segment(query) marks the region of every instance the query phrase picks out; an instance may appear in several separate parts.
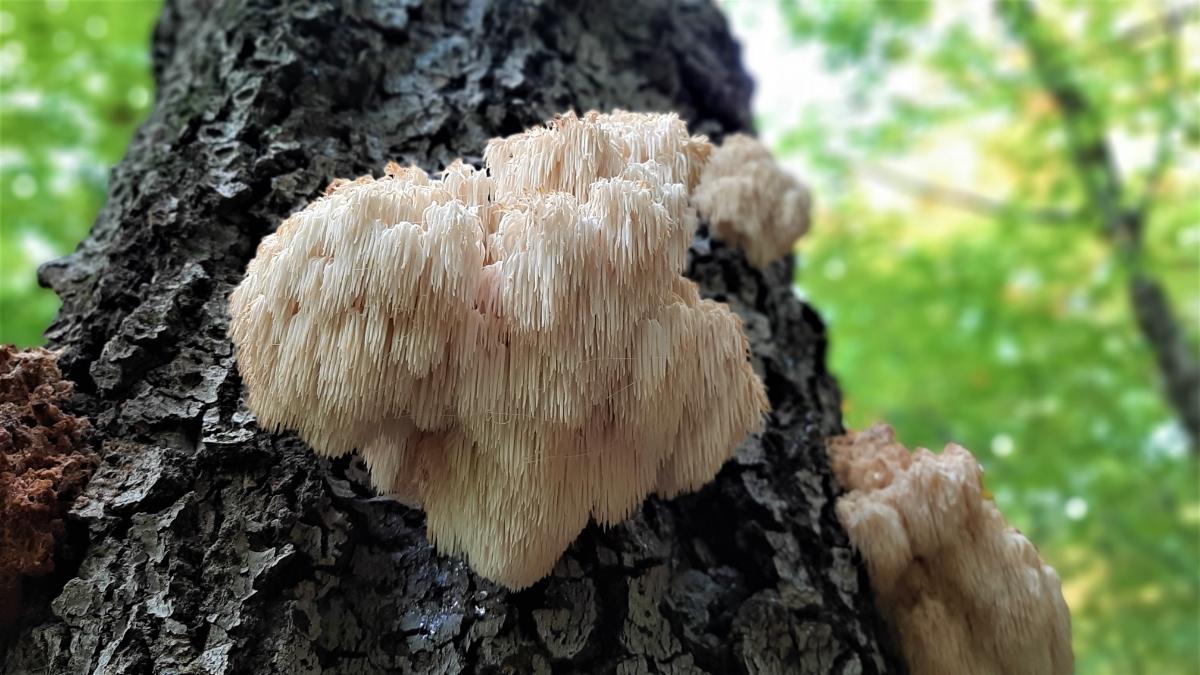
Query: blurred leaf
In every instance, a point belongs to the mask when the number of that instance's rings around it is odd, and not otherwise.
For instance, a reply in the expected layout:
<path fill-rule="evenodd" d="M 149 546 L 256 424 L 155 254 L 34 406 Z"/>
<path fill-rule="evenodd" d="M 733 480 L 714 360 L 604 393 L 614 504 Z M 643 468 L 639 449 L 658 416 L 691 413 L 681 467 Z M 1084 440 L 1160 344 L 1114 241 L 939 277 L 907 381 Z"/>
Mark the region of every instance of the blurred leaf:
<path fill-rule="evenodd" d="M 35 269 L 41 262 L 70 252 L 89 229 L 104 198 L 108 170 L 122 155 L 134 130 L 151 108 L 153 85 L 149 68 L 149 36 L 160 9 L 158 0 L 115 0 L 108 2 L 9 2 L 0 4 L 0 262 L 0 343 L 15 343 L 23 347 L 42 343 L 41 334 L 56 313 L 59 303 L 52 292 L 37 287 Z"/>

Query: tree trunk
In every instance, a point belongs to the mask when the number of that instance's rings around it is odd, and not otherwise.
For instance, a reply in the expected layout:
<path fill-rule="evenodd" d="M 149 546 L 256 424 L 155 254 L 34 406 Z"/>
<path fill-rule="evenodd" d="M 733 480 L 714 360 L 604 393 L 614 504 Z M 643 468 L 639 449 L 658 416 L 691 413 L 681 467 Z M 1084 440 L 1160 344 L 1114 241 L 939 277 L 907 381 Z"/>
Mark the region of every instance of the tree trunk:
<path fill-rule="evenodd" d="M 750 127 L 749 82 L 722 16 L 698 0 L 613 1 L 349 0 L 343 3 L 169 1 L 153 38 L 158 103 L 112 176 L 107 204 L 78 252 L 42 267 L 40 278 L 63 298 L 63 309 L 48 334 L 66 375 L 77 382 L 76 409 L 90 416 L 102 441 L 103 462 L 73 513 L 73 534 L 87 544 L 82 558 L 64 567 L 0 649 L 4 673 L 370 673 L 374 672 L 873 673 L 892 670 L 863 571 L 834 515 L 835 491 L 821 439 L 841 430 L 838 389 L 824 366 L 826 336 L 817 314 L 793 295 L 789 261 L 757 272 L 736 252 L 697 234 L 687 271 L 707 296 L 728 302 L 743 318 L 774 408 L 765 432 L 748 439 L 708 488 L 668 502 L 651 498 L 633 518 L 607 531 L 589 525 L 549 578 L 520 593 L 507 592 L 432 549 L 423 532 L 423 514 L 372 494 L 358 460 L 321 461 L 297 437 L 261 432 L 247 411 L 227 332 L 226 300 L 262 237 L 336 178 L 380 170 L 389 158 L 435 170 L 459 156 L 477 162 L 488 137 L 518 132 L 569 109 L 678 110 L 696 133 L 721 134 Z"/>

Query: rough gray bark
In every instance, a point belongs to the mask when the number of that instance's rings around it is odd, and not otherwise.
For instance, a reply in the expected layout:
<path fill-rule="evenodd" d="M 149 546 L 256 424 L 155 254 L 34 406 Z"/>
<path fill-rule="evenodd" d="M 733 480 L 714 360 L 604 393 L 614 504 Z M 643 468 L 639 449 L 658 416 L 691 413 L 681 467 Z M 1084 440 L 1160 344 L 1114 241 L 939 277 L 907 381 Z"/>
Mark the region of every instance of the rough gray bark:
<path fill-rule="evenodd" d="M 65 303 L 48 335 L 101 436 L 104 461 L 75 512 L 75 536 L 88 543 L 82 560 L 42 590 L 46 604 L 29 608 L 17 633 L 0 646 L 4 673 L 369 673 L 373 672 L 874 673 L 889 670 L 863 572 L 834 516 L 834 490 L 821 439 L 840 430 L 838 390 L 824 367 L 825 336 L 818 316 L 791 293 L 789 262 L 756 272 L 738 254 L 698 234 L 688 270 L 708 296 L 726 300 L 744 317 L 774 408 L 766 432 L 748 439 L 710 487 L 668 503 L 652 498 L 633 519 L 608 531 L 589 526 L 546 581 L 514 594 L 474 576 L 461 561 L 437 555 L 425 539 L 422 514 L 371 494 L 360 465 L 351 459 L 321 462 L 295 436 L 262 434 L 247 411 L 226 331 L 226 300 L 261 237 L 335 178 L 379 170 L 389 158 L 435 170 L 459 155 L 475 160 L 490 136 L 515 132 L 568 108 L 677 110 L 699 131 L 716 135 L 749 127 L 749 84 L 723 19 L 706 1 L 666 0 L 633 3 L 370 0 L 336 3 L 206 2 L 170 1 L 153 40 L 158 103 L 111 179 L 109 198 L 91 234 L 77 252 L 40 270 Z"/>

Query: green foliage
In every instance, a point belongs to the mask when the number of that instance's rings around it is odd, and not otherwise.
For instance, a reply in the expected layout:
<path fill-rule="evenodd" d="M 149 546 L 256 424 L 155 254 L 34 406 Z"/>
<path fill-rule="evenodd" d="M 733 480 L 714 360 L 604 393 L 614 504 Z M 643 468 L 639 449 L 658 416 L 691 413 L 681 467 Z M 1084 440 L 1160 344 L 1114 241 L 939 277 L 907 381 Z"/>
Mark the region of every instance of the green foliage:
<path fill-rule="evenodd" d="M 7 2 L 0 5 L 0 264 L 0 342 L 26 346 L 42 343 L 41 334 L 56 313 L 59 302 L 52 292 L 37 287 L 35 269 L 42 261 L 70 252 L 88 231 L 104 198 L 108 169 L 121 157 L 136 126 L 149 111 L 152 101 L 152 82 L 149 70 L 149 37 L 161 5 L 158 0 L 131 0 L 122 2 Z"/>
<path fill-rule="evenodd" d="M 1060 571 L 1072 613 L 1079 673 L 1200 673 L 1200 485 L 1196 457 L 1164 397 L 1152 352 L 1133 320 L 1126 291 L 1132 255 L 1105 231 L 1104 210 L 1096 197 L 1113 188 L 1076 150 L 1105 137 L 1116 147 L 1121 184 L 1117 202 L 1124 209 L 1149 204 L 1144 246 L 1135 263 L 1168 286 L 1178 317 L 1194 339 L 1200 322 L 1200 212 L 1197 149 L 1200 100 L 1183 94 L 1200 90 L 1195 55 L 1183 54 L 1189 23 L 1164 28 L 1159 5 L 1130 3 L 1038 3 L 1037 24 L 1017 25 L 1015 3 L 806 3 L 780 2 L 797 45 L 819 44 L 828 68 L 851 74 L 840 109 L 808 109 L 780 135 L 780 154 L 802 158 L 811 169 L 822 211 L 802 250 L 797 282 L 830 322 L 832 367 L 845 390 L 847 424 L 856 428 L 887 419 L 906 443 L 939 449 L 952 440 L 977 453 L 999 506 Z M 1066 81 L 1083 93 L 1082 108 L 1065 110 L 1048 90 Z M 962 164 L 948 162 L 940 149 L 968 146 Z M 1040 64 L 1031 55 L 1031 45 L 1043 50 Z"/>

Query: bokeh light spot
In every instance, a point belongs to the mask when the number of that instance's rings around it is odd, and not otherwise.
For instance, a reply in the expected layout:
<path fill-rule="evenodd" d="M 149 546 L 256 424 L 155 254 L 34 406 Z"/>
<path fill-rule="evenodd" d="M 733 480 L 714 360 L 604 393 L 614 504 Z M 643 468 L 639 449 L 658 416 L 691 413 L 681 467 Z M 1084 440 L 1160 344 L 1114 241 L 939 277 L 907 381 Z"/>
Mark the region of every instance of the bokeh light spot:
<path fill-rule="evenodd" d="M 18 198 L 24 200 L 32 198 L 37 192 L 37 182 L 29 173 L 22 173 L 14 178 L 11 185 L 12 193 Z"/>
<path fill-rule="evenodd" d="M 1157 425 L 1152 431 L 1143 448 L 1144 453 L 1148 459 L 1154 460 L 1164 458 L 1179 460 L 1185 458 L 1188 453 L 1188 440 L 1186 432 L 1181 424 L 1174 420 Z"/>
<path fill-rule="evenodd" d="M 85 25 L 85 31 L 90 38 L 97 39 L 103 38 L 108 33 L 108 22 L 103 16 L 93 15 L 86 20 Z"/>
<path fill-rule="evenodd" d="M 128 91 L 127 98 L 128 103 L 135 109 L 141 109 L 146 107 L 150 101 L 150 92 L 146 87 L 140 86 L 135 86 Z"/>
<path fill-rule="evenodd" d="M 1184 229 L 1179 232 L 1177 236 L 1177 242 L 1181 247 L 1190 248 L 1200 246 L 1200 227 L 1193 226 Z"/>
<path fill-rule="evenodd" d="M 1019 346 L 1012 338 L 1005 336 L 998 340 L 995 348 L 996 357 L 1001 363 L 1010 364 L 1017 362 L 1020 358 L 1021 354 Z"/>
<path fill-rule="evenodd" d="M 832 258 L 826 262 L 823 268 L 823 272 L 826 277 L 831 280 L 836 280 L 840 279 L 845 275 L 846 269 L 844 261 L 839 258 Z"/>
<path fill-rule="evenodd" d="M 980 326 L 982 322 L 982 313 L 978 307 L 971 307 L 960 314 L 957 324 L 959 329 L 964 332 L 971 333 L 975 332 Z"/>
<path fill-rule="evenodd" d="M 30 259 L 39 263 L 44 262 L 56 257 L 56 252 L 54 247 L 42 237 L 34 233 L 26 233 L 21 236 L 21 247 L 25 255 Z"/>
<path fill-rule="evenodd" d="M 1080 520 L 1086 516 L 1088 512 L 1088 505 L 1087 501 L 1080 497 L 1075 496 L 1067 500 L 1064 509 L 1065 515 L 1070 519 L 1076 521 Z"/>
<path fill-rule="evenodd" d="M 85 78 L 84 83 L 84 87 L 90 94 L 97 95 L 103 94 L 107 89 L 108 85 L 108 79 L 103 73 L 92 73 Z"/>
<path fill-rule="evenodd" d="M 993 454 L 997 457 L 1007 457 L 1012 455 L 1015 448 L 1015 444 L 1013 438 L 1007 434 L 998 434 L 991 439 L 991 449 Z"/>
<path fill-rule="evenodd" d="M 16 73 L 24 62 L 25 58 L 25 49 L 23 44 L 19 42 L 10 42 L 0 48 L 0 77 L 9 77 Z"/>

